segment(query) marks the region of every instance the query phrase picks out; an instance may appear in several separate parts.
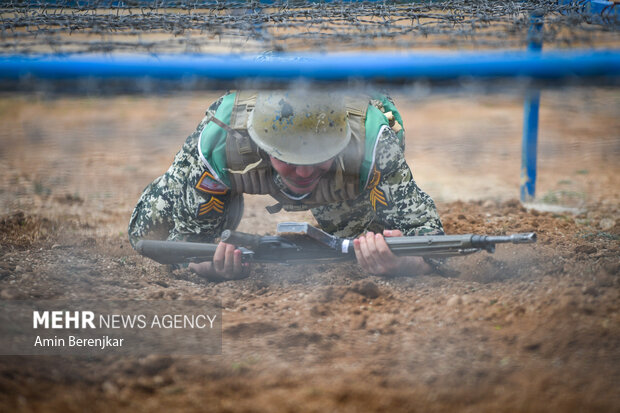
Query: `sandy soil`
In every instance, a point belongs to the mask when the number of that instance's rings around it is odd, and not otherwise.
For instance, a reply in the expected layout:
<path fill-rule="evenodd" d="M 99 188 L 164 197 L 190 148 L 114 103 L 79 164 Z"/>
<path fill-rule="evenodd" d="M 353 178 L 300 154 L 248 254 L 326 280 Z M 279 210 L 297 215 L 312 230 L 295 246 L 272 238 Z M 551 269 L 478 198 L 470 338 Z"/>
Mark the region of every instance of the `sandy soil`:
<path fill-rule="evenodd" d="M 557 207 L 571 207 L 571 212 L 543 212 L 522 207 L 518 201 L 522 100 L 521 94 L 443 94 L 396 96 L 408 133 L 407 157 L 419 184 L 436 199 L 447 233 L 503 233 L 536 231 L 540 240 L 535 246 L 500 246 L 494 255 L 483 253 L 450 260 L 450 275 L 381 278 L 363 273 L 355 264 L 286 266 L 257 266 L 249 279 L 215 284 L 182 270 L 171 271 L 137 255 L 126 240 L 126 223 L 142 188 L 165 169 L 214 96 L 197 94 L 166 97 L 55 98 L 7 95 L 0 97 L 0 294 L 1 300 L 92 298 L 179 300 L 219 298 L 223 305 L 223 353 L 215 356 L 79 357 L 0 357 L 0 410 L 5 411 L 283 411 L 507 411 L 620 411 L 617 384 L 620 380 L 620 229 L 619 222 L 620 96 L 613 90 L 586 88 L 543 92 L 541 112 L 538 200 Z M 241 230 L 272 233 L 278 221 L 313 219 L 306 213 L 269 215 L 262 209 L 270 200 L 251 196 Z"/>

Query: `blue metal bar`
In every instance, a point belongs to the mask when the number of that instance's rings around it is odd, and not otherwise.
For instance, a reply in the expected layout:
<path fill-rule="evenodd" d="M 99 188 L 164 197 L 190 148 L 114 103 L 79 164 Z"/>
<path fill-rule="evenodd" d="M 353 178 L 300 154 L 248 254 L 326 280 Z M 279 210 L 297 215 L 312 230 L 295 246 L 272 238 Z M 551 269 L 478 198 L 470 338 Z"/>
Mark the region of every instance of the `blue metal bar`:
<path fill-rule="evenodd" d="M 70 55 L 66 56 L 52 55 L 33 56 L 27 55 L 0 55 L 0 79 L 16 80 L 26 77 L 47 79 L 104 78 L 128 78 L 147 77 L 178 80 L 195 77 L 217 80 L 271 79 L 288 81 L 301 78 L 323 81 L 339 81 L 357 79 L 397 82 L 422 78 L 433 80 L 451 80 L 461 77 L 485 79 L 494 78 L 527 77 L 537 79 L 556 79 L 580 77 L 620 77 L 620 50 L 552 51 L 541 53 L 533 51 L 434 53 L 399 54 L 391 53 L 344 54 L 334 55 L 308 54 L 300 55 L 278 54 L 269 58 L 252 55 L 163 55 L 159 56 L 139 55 Z"/>
<path fill-rule="evenodd" d="M 524 121 L 522 143 L 522 152 L 521 175 L 520 196 L 521 202 L 527 202 L 532 201 L 535 197 L 535 193 L 537 174 L 537 151 L 540 97 L 540 89 L 531 88 L 527 92 L 524 104 Z M 543 28 L 544 16 L 540 13 L 533 13 L 531 17 L 530 26 L 528 33 L 528 51 L 531 53 L 540 53 L 542 50 L 543 36 Z"/>
<path fill-rule="evenodd" d="M 535 196 L 537 173 L 537 151 L 538 131 L 540 91 L 533 89 L 528 91 L 524 105 L 524 123 L 522 143 L 521 180 L 520 191 L 520 196 L 521 202 L 529 202 L 533 200 Z"/>

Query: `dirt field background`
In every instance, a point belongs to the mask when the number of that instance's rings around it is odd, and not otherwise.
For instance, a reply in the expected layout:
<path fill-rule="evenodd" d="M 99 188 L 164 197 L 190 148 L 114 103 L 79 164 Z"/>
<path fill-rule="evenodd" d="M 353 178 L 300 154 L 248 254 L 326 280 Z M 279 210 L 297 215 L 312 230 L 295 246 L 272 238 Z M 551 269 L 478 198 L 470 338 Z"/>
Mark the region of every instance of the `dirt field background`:
<path fill-rule="evenodd" d="M 541 105 L 538 198 L 552 212 L 524 208 L 518 201 L 523 94 L 418 94 L 394 96 L 406 122 L 408 159 L 419 185 L 435 198 L 448 234 L 537 231 L 539 242 L 533 246 L 499 246 L 494 256 L 484 253 L 450 260 L 451 276 L 371 277 L 354 265 L 257 266 L 249 279 L 214 284 L 183 270 L 172 272 L 134 253 L 126 238 L 126 224 L 143 187 L 166 170 L 175 154 L 217 94 L 188 94 L 169 96 L 63 97 L 0 95 L 0 299 L 221 299 L 223 304 L 223 354 L 218 356 L 121 358 L 115 357 L 0 357 L 0 411 L 286 411 L 354 412 L 377 411 L 567 411 L 620 411 L 620 288 L 620 95 L 617 90 L 591 87 L 543 91 Z M 268 215 L 264 208 L 271 200 L 249 196 L 240 230 L 262 233 L 274 232 L 276 222 L 288 220 L 313 221 L 308 213 Z"/>

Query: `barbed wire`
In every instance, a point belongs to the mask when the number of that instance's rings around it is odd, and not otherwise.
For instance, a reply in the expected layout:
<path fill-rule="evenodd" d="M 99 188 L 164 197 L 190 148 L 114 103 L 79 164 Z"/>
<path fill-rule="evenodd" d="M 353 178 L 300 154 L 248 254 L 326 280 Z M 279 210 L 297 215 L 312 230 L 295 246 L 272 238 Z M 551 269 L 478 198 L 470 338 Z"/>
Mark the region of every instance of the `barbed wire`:
<path fill-rule="evenodd" d="M 213 53 L 287 51 L 337 51 L 388 50 L 518 48 L 525 46 L 531 13 L 536 12 L 544 15 L 545 28 L 543 41 L 547 47 L 593 47 L 599 45 L 618 45 L 619 22 L 616 14 L 592 15 L 584 12 L 583 0 L 561 5 L 558 1 L 526 1 L 464 0 L 431 2 L 281 1 L 202 1 L 192 0 L 126 1 L 96 0 L 18 1 L 1 2 L 2 28 L 0 35 L 0 53 L 115 53 L 132 52 L 155 53 Z"/>

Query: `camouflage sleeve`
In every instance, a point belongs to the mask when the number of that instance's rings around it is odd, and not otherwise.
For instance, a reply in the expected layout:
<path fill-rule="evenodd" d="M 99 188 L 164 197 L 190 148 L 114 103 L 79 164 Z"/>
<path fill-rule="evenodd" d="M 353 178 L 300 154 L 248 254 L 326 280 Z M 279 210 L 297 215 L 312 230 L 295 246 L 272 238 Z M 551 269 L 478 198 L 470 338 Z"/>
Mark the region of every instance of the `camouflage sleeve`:
<path fill-rule="evenodd" d="M 375 220 L 381 224 L 385 229 L 400 229 L 405 236 L 443 234 L 443 227 L 432 198 L 418 187 L 414 180 L 410 169 L 405 159 L 402 147 L 394 133 L 391 129 L 385 127 L 377 145 L 374 171 L 367 187 L 368 196 L 376 215 Z"/>
<path fill-rule="evenodd" d="M 128 231 L 130 242 L 134 248 L 139 239 L 158 239 L 212 242 L 226 226 L 235 225 L 231 220 L 238 222 L 242 207 L 242 197 L 232 197 L 229 192 L 214 194 L 206 192 L 200 188 L 200 183 L 208 179 L 208 171 L 200 159 L 197 146 L 200 134 L 206 123 L 210 113 L 214 114 L 222 99 L 212 105 L 194 133 L 188 137 L 181 150 L 177 153 L 173 162 L 169 169 L 145 188 L 131 216 Z"/>

